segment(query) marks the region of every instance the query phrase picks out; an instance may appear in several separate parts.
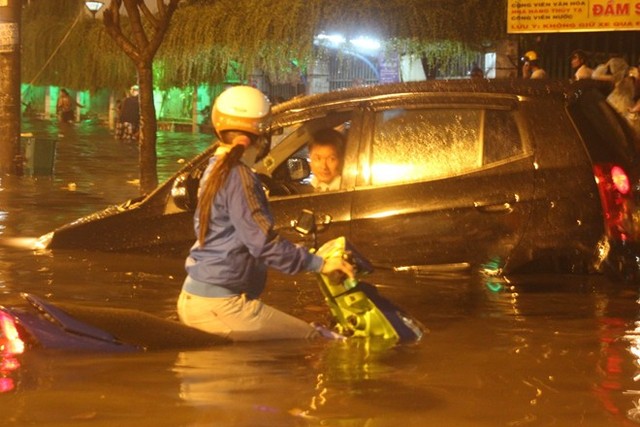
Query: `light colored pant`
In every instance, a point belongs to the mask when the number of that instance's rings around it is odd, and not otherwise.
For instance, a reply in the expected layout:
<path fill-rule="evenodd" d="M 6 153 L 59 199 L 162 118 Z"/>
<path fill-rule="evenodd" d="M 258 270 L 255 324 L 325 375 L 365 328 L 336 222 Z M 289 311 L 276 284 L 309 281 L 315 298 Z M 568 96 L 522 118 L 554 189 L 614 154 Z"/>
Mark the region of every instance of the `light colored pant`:
<path fill-rule="evenodd" d="M 177 308 L 180 321 L 189 326 L 206 332 L 229 338 L 234 341 L 249 341 L 287 339 L 303 339 L 317 336 L 316 329 L 310 324 L 267 305 L 256 299 L 251 299 L 244 295 L 216 298 L 202 297 L 182 291 L 178 299 Z"/>

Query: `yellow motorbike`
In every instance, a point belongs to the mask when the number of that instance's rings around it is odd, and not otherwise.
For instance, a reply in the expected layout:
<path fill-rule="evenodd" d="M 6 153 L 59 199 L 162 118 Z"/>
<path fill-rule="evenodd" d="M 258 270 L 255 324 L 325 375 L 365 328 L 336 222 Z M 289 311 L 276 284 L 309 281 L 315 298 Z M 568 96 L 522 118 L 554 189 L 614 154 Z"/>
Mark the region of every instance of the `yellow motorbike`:
<path fill-rule="evenodd" d="M 325 242 L 317 251 L 317 232 L 329 225 L 331 219 L 328 215 L 318 221 L 313 211 L 303 210 L 298 218 L 291 223 L 297 233 L 313 237 L 314 252 L 325 259 L 340 257 L 352 264 L 356 273 L 353 279 L 339 272 L 328 274 L 318 274 L 319 285 L 328 306 L 335 321 L 335 328 L 338 333 L 347 337 L 378 338 L 398 342 L 415 342 L 421 339 L 425 330 L 421 323 L 380 295 L 375 286 L 362 280 L 361 277 L 372 272 L 373 268 L 366 258 L 351 245 L 344 236 Z"/>

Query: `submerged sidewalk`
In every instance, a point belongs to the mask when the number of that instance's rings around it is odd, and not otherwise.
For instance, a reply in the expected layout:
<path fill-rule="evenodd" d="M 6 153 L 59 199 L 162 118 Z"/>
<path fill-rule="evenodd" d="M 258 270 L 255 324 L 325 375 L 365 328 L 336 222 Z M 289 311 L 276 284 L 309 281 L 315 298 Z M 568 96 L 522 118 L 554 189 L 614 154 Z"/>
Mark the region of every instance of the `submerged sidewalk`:
<path fill-rule="evenodd" d="M 42 141 L 54 145 L 53 167 L 51 173 L 47 174 L 0 177 L 0 210 L 5 215 L 0 221 L 0 234 L 23 235 L 37 235 L 50 229 L 52 223 L 60 225 L 113 204 L 118 204 L 139 196 L 139 152 L 137 144 L 115 140 L 110 130 L 102 125 L 90 122 L 60 125 L 56 122 L 40 120 L 26 121 L 22 122 L 22 133 L 32 133 L 36 145 Z M 158 131 L 156 144 L 158 177 L 160 184 L 180 169 L 185 163 L 208 147 L 212 141 L 212 135 L 197 133 Z"/>

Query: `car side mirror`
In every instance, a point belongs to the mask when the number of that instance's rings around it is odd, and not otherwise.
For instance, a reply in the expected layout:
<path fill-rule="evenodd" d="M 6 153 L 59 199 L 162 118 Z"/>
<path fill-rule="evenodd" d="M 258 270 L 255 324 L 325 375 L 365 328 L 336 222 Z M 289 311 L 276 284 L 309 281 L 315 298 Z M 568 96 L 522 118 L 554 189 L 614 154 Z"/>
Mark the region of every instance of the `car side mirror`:
<path fill-rule="evenodd" d="M 298 157 L 294 157 L 287 160 L 287 168 L 289 177 L 291 181 L 300 181 L 310 176 L 311 173 L 309 163 L 306 159 Z"/>
<path fill-rule="evenodd" d="M 188 211 L 194 210 L 197 205 L 197 194 L 199 183 L 198 179 L 192 178 L 188 172 L 177 176 L 171 188 L 171 196 L 175 205 L 180 209 Z"/>

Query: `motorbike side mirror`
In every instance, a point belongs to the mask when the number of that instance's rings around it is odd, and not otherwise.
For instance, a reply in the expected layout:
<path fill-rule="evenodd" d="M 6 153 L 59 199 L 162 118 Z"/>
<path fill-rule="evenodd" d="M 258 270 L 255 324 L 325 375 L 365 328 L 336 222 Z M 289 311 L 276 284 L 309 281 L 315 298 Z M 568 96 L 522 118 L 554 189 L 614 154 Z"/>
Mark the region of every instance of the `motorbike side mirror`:
<path fill-rule="evenodd" d="M 300 213 L 297 219 L 291 221 L 291 225 L 294 230 L 300 234 L 305 236 L 310 234 L 316 231 L 315 215 L 314 212 L 306 209 L 303 209 Z"/>

